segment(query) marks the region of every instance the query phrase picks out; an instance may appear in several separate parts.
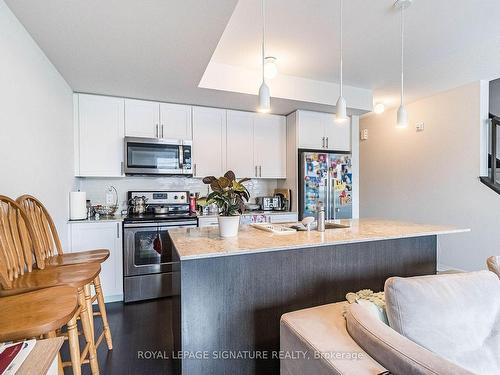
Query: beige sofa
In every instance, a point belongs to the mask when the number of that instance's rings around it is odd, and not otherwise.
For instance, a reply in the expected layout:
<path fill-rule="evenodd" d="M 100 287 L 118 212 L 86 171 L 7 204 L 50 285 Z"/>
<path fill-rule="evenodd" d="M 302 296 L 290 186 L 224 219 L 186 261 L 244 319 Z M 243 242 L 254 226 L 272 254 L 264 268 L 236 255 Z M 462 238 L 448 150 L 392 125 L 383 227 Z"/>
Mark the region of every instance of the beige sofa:
<path fill-rule="evenodd" d="M 500 281 L 493 273 L 486 271 L 470 273 L 409 278 L 391 278 L 386 283 L 385 289 L 389 327 L 361 305 L 344 302 L 331 304 L 284 314 L 281 319 L 281 351 L 291 354 L 281 360 L 281 375 L 316 374 L 379 374 L 389 371 L 393 374 L 441 374 L 445 375 L 488 374 L 500 373 L 500 335 L 498 331 L 500 326 Z"/>

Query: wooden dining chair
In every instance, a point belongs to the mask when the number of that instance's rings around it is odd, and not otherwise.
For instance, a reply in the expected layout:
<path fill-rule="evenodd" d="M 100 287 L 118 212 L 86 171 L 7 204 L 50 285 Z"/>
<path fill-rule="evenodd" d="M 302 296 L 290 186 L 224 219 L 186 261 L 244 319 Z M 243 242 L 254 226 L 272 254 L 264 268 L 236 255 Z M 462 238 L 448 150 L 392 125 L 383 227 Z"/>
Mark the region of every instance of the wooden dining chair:
<path fill-rule="evenodd" d="M 0 312 L 0 342 L 15 341 L 20 341 L 33 338 L 46 337 L 56 337 L 56 332 L 60 330 L 63 326 L 67 326 L 67 335 L 69 343 L 71 362 L 74 374 L 81 374 L 80 354 L 78 338 L 77 322 L 76 322 L 79 311 L 77 292 L 74 288 L 65 286 L 58 286 L 16 295 L 0 298 L 1 307 Z M 63 364 L 59 354 L 59 374 L 63 375 Z"/>
<path fill-rule="evenodd" d="M 4 302 L 17 301 L 12 297 L 28 293 L 40 293 L 47 288 L 63 286 L 73 288 L 78 302 L 78 308 L 74 316 L 74 320 L 80 319 L 86 344 L 82 352 L 77 347 L 72 332 L 73 326 L 73 320 L 68 321 L 68 331 L 67 335 L 60 334 L 68 338 L 72 362 L 63 362 L 62 366 L 72 366 L 74 374 L 80 374 L 82 363 L 89 363 L 93 375 L 99 374 L 92 322 L 93 316 L 91 306 L 90 283 L 98 276 L 101 266 L 97 263 L 71 265 L 60 267 L 45 267 L 40 239 L 36 235 L 32 225 L 23 209 L 13 200 L 0 194 L 0 306 L 4 307 Z M 55 312 L 59 307 L 58 303 L 52 303 L 51 308 Z M 38 310 L 34 309 L 33 314 L 35 320 Z M 33 267 L 35 258 L 38 268 Z M 49 330 L 47 334 L 53 335 L 53 331 Z M 59 297 L 56 293 L 53 297 Z"/>
<path fill-rule="evenodd" d="M 48 267 L 55 267 L 79 264 L 102 263 L 108 258 L 110 254 L 109 250 L 105 249 L 90 250 L 76 253 L 64 253 L 55 225 L 48 211 L 42 203 L 36 198 L 30 195 L 21 195 L 16 201 L 25 211 L 34 229 L 36 237 L 40 239 L 42 250 L 40 255 L 43 259 L 43 263 Z M 96 342 L 96 347 L 98 347 L 102 341 L 103 337 L 105 337 L 108 349 L 112 351 L 112 337 L 108 321 L 99 274 L 92 282 L 94 289 L 94 294 L 92 298 L 92 302 L 97 301 L 98 307 L 97 316 L 101 316 L 103 327 L 103 331 L 99 336 Z M 91 326 L 94 327 L 94 321 Z"/>

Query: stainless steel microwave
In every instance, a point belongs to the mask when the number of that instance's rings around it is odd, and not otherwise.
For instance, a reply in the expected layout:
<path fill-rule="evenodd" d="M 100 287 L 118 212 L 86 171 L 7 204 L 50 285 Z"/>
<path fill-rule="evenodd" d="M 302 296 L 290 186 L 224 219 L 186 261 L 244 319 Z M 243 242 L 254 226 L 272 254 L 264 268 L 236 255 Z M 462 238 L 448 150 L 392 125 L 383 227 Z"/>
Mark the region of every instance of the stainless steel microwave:
<path fill-rule="evenodd" d="M 125 137 L 125 164 L 124 173 L 130 175 L 192 175 L 192 165 L 191 161 L 192 147 L 192 140 L 175 140 L 155 138 L 129 137 Z"/>

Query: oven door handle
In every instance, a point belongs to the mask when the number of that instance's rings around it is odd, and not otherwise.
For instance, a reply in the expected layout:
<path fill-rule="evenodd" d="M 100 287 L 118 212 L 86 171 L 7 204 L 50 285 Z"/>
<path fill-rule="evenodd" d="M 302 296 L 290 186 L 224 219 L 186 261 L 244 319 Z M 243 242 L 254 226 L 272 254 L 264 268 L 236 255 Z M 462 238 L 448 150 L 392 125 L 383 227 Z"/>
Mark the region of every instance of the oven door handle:
<path fill-rule="evenodd" d="M 155 222 L 141 223 L 125 223 L 124 226 L 126 228 L 143 228 L 147 227 L 154 228 L 160 227 L 161 228 L 172 228 L 192 227 L 196 227 L 198 222 L 194 221 L 177 221 L 179 222 L 169 223 L 159 223 Z"/>

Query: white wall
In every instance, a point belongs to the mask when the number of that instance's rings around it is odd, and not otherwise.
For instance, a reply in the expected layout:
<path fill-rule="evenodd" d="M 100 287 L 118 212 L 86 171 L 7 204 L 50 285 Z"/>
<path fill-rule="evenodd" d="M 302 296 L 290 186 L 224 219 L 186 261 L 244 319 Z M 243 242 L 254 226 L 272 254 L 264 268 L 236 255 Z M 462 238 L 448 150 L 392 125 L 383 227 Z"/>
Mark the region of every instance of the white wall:
<path fill-rule="evenodd" d="M 74 187 L 73 168 L 72 91 L 64 80 L 2 0 L 0 0 L 0 158 L 0 193 L 14 198 L 25 193 L 30 193 L 42 200 L 52 215 L 58 227 L 62 241 L 66 240 L 66 222 L 68 215 L 67 193 Z"/>
<path fill-rule="evenodd" d="M 395 129 L 396 115 L 393 109 L 381 115 L 371 115 L 361 119 L 360 129 L 369 128 L 369 139 L 360 143 L 360 217 L 383 217 L 425 223 L 448 224 L 471 229 L 470 233 L 443 236 L 439 238 L 439 262 L 442 268 L 452 267 L 467 270 L 485 269 L 485 260 L 489 255 L 500 254 L 500 196 L 479 181 L 480 167 L 481 130 L 487 115 L 480 101 L 488 99 L 483 94 L 483 83 L 475 82 L 407 105 L 411 125 L 405 129 Z M 425 122 L 425 132 L 415 132 L 415 122 Z"/>

